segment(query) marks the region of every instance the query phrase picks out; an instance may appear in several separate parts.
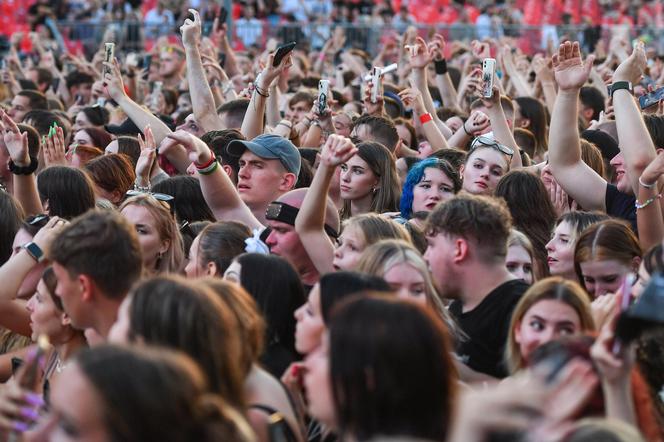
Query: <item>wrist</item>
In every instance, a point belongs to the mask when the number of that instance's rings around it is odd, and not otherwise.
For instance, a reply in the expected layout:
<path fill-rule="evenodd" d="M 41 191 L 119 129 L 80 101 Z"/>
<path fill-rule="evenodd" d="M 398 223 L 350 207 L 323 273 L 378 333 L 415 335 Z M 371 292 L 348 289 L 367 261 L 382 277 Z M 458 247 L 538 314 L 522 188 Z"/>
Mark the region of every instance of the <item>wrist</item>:
<path fill-rule="evenodd" d="M 206 150 L 198 153 L 198 156 L 197 161 L 194 162 L 195 167 L 199 169 L 205 168 L 208 165 L 213 161 L 214 161 L 214 157 L 212 153 L 209 149 Z"/>
<path fill-rule="evenodd" d="M 645 173 L 640 176 L 638 181 L 641 186 L 647 189 L 654 189 L 657 183 L 657 178 L 648 176 Z"/>

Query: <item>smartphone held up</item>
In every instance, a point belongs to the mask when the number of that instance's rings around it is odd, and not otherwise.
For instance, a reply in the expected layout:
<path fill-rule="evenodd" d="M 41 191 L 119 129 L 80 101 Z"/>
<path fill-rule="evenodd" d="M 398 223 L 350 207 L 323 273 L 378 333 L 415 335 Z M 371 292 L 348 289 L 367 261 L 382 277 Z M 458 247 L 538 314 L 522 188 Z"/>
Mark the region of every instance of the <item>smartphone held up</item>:
<path fill-rule="evenodd" d="M 495 72 L 496 64 L 496 60 L 492 58 L 485 58 L 482 63 L 482 97 L 487 98 L 491 98 L 493 94 L 493 88 Z"/>

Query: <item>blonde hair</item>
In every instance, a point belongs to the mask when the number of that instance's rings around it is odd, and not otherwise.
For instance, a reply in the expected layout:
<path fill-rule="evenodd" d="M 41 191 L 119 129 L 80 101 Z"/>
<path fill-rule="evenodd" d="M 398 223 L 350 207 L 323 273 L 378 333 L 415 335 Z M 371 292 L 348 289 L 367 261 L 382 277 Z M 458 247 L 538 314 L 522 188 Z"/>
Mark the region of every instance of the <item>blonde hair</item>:
<path fill-rule="evenodd" d="M 169 245 L 166 251 L 159 258 L 155 269 L 145 269 L 159 273 L 179 273 L 185 258 L 183 240 L 173 214 L 172 215 L 167 203 L 159 201 L 152 195 L 146 193 L 126 199 L 119 208 L 120 213 L 126 207 L 131 205 L 138 206 L 145 208 L 155 220 L 155 226 L 161 241 L 167 241 Z"/>
<path fill-rule="evenodd" d="M 509 236 L 507 245 L 508 249 L 513 246 L 520 246 L 526 250 L 530 258 L 532 264 L 533 272 L 533 282 L 535 282 L 543 277 L 541 270 L 537 264 L 534 253 L 534 248 L 531 242 L 527 236 L 522 232 L 516 229 L 512 228 Z"/>
<path fill-rule="evenodd" d="M 537 303 L 543 300 L 554 300 L 565 304 L 572 308 L 579 316 L 581 327 L 580 332 L 595 331 L 595 326 L 591 311 L 591 305 L 587 294 L 577 282 L 568 280 L 558 276 L 552 276 L 544 279 L 536 283 L 527 290 L 518 303 L 513 312 L 509 327 L 507 343 L 505 349 L 505 359 L 509 370 L 512 374 L 526 365 L 515 337 L 515 330 L 529 309 Z"/>
<path fill-rule="evenodd" d="M 344 229 L 351 227 L 355 227 L 361 231 L 366 245 L 374 244 L 379 241 L 385 239 L 400 239 L 410 244 L 411 238 L 407 230 L 401 225 L 389 219 L 374 213 L 367 213 L 354 216 L 344 221 L 343 225 Z"/>
<path fill-rule="evenodd" d="M 427 264 L 422 256 L 412 244 L 400 239 L 388 239 L 377 242 L 364 250 L 357 267 L 357 271 L 375 276 L 383 277 L 394 266 L 400 264 L 406 264 L 417 270 L 422 276 L 424 280 L 425 292 L 427 303 L 444 321 L 453 335 L 458 336 L 458 327 L 449 314 L 433 283 Z"/>

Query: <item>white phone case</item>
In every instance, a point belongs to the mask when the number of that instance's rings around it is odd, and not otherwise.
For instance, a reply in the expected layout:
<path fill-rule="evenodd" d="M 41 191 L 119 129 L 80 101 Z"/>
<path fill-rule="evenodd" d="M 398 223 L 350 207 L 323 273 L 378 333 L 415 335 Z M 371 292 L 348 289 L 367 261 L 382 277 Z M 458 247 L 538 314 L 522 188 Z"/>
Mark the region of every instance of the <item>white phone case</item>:
<path fill-rule="evenodd" d="M 486 98 L 491 98 L 493 89 L 494 79 L 495 72 L 496 60 L 491 58 L 483 59 L 482 66 L 482 96 Z"/>

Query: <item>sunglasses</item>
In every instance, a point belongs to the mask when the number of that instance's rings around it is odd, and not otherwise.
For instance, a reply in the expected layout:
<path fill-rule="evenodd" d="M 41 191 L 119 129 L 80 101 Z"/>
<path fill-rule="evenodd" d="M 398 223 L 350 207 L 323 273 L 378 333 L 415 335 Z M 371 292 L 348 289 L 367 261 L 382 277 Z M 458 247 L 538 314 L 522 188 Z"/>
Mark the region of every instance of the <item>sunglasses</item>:
<path fill-rule="evenodd" d="M 145 192 L 140 191 L 136 190 L 130 190 L 126 192 L 126 197 L 133 197 L 141 195 L 149 195 L 161 202 L 165 203 L 168 207 L 172 215 L 175 215 L 175 208 L 174 204 L 175 198 L 170 195 L 161 193 Z"/>
<path fill-rule="evenodd" d="M 514 150 L 511 148 L 501 144 L 491 138 L 483 136 L 478 136 L 473 140 L 469 154 L 478 148 L 483 147 L 487 147 L 492 148 L 512 158 L 514 154 Z"/>

